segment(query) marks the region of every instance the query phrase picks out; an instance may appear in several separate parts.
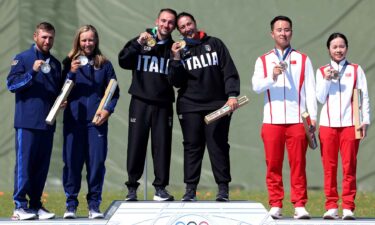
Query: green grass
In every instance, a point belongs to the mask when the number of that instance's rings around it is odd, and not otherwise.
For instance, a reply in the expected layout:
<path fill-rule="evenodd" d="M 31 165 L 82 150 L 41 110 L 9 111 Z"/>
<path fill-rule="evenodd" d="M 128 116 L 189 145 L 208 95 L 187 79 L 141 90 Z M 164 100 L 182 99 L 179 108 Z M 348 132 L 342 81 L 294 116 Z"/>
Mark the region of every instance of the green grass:
<path fill-rule="evenodd" d="M 375 193 L 369 192 L 358 192 L 356 199 L 356 209 L 355 213 L 357 217 L 362 217 L 366 218 L 371 217 L 375 217 L 375 212 L 373 203 L 375 202 Z M 62 217 L 65 210 L 65 197 L 63 193 L 57 192 L 45 193 L 42 199 L 45 207 L 51 211 L 56 213 L 58 217 Z M 307 209 L 313 217 L 321 217 L 324 212 L 324 196 L 322 191 L 308 191 L 309 199 L 308 203 L 306 207 Z M 231 200 L 247 200 L 259 202 L 263 204 L 268 209 L 267 192 L 253 192 L 237 189 L 235 190 L 231 190 L 230 194 Z M 11 216 L 14 206 L 12 200 L 12 192 L 0 192 L 0 218 L 7 218 Z M 114 200 L 124 200 L 125 193 L 121 191 L 115 191 L 113 192 L 107 192 L 103 193 L 103 201 L 101 205 L 101 210 L 104 212 Z M 86 217 L 88 213 L 85 197 L 85 193 L 82 192 L 79 196 L 80 205 L 77 212 L 79 216 Z M 217 192 L 208 190 L 207 190 L 197 192 L 198 200 L 213 200 Z M 291 205 L 289 195 L 286 195 L 284 202 L 284 215 L 287 217 L 291 217 L 293 213 L 293 206 Z M 177 200 L 181 199 L 183 193 L 171 191 Z M 141 201 L 143 198 L 143 192 L 139 191 L 138 196 Z M 152 199 L 152 193 L 149 193 L 148 199 Z"/>

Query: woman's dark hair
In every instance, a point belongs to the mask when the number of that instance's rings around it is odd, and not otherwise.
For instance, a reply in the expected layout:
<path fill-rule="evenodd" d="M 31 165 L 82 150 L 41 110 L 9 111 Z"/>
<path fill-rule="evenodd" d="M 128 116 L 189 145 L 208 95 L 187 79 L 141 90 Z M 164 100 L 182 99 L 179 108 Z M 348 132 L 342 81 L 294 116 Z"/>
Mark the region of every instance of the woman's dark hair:
<path fill-rule="evenodd" d="M 326 44 L 328 49 L 330 48 L 330 43 L 333 39 L 337 38 L 341 38 L 343 39 L 345 43 L 347 48 L 348 48 L 348 41 L 345 35 L 341 33 L 337 32 L 333 33 L 329 36 L 329 37 Z"/>
<path fill-rule="evenodd" d="M 187 16 L 185 17 L 190 17 L 192 21 L 196 24 L 196 20 L 195 20 L 194 16 L 189 13 L 185 12 L 182 12 L 178 14 L 177 17 L 176 22 L 178 22 L 178 20 L 182 17 Z M 178 25 L 177 28 L 179 31 Z"/>

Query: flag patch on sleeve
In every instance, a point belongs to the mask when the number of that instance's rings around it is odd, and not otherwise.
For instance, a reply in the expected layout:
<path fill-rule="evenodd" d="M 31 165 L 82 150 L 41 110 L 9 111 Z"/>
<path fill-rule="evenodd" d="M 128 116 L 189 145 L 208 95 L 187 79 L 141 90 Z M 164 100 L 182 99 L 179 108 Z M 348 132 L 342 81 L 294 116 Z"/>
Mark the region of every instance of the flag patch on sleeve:
<path fill-rule="evenodd" d="M 17 65 L 19 60 L 13 60 L 11 64 L 11 66 L 13 66 Z"/>

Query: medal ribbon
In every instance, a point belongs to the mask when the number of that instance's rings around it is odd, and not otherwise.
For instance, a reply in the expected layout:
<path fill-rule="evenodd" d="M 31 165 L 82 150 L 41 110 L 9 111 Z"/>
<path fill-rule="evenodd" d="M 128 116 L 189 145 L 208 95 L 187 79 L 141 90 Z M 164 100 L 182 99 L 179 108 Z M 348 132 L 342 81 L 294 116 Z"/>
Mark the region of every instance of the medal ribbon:
<path fill-rule="evenodd" d="M 282 57 L 280 56 L 279 52 L 275 47 L 275 53 L 277 56 L 280 62 L 284 62 L 290 53 L 291 53 L 292 49 L 291 47 L 288 47 L 285 51 Z"/>
<path fill-rule="evenodd" d="M 157 37 L 157 27 L 153 27 L 155 28 L 152 28 L 151 32 L 153 37 L 157 42 L 156 44 L 158 45 L 162 45 L 166 43 L 168 40 L 169 42 L 169 38 L 164 40 L 158 40 Z"/>
<path fill-rule="evenodd" d="M 196 39 L 184 37 L 183 40 L 186 41 L 187 44 L 192 45 L 197 45 L 201 43 L 201 41 Z"/>
<path fill-rule="evenodd" d="M 201 43 L 201 39 L 205 36 L 205 33 L 202 31 L 198 31 L 199 37 L 199 39 L 198 39 L 183 37 L 183 40 L 185 40 L 187 44 L 193 45 L 197 45 Z"/>

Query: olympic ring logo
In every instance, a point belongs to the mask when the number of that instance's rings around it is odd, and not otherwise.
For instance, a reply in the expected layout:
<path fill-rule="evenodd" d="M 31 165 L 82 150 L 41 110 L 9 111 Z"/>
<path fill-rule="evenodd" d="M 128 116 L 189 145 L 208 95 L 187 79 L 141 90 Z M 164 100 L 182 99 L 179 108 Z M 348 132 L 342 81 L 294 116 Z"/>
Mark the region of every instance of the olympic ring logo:
<path fill-rule="evenodd" d="M 181 221 L 178 221 L 174 224 L 177 225 L 209 225 L 209 223 L 205 221 L 200 221 L 202 222 L 197 223 L 194 221 L 190 221 L 186 223 L 188 224 L 185 224 L 185 223 Z"/>

